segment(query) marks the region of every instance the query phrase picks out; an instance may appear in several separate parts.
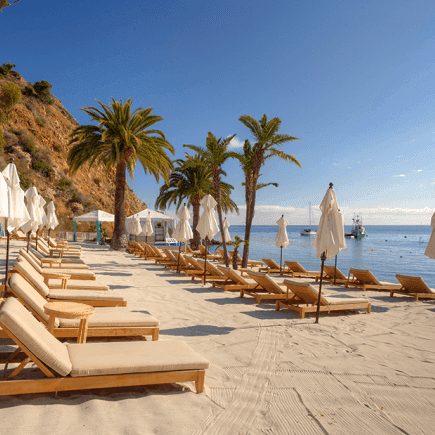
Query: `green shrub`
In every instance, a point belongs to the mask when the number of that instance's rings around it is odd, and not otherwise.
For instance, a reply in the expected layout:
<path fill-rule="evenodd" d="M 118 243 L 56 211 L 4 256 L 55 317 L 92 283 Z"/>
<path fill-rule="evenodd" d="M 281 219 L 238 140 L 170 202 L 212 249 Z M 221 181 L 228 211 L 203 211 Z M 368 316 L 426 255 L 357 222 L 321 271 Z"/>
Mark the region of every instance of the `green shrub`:
<path fill-rule="evenodd" d="M 61 177 L 59 184 L 59 187 L 63 189 L 62 190 L 66 187 L 70 186 L 72 184 L 71 180 L 70 180 L 65 177 Z"/>
<path fill-rule="evenodd" d="M 45 80 L 43 80 L 39 82 L 35 82 L 33 85 L 33 89 L 36 94 L 37 98 L 38 98 L 45 101 L 45 102 L 49 102 L 50 105 L 54 102 L 50 97 L 50 91 L 52 87 L 52 85 L 48 82 Z"/>
<path fill-rule="evenodd" d="M 43 175 L 48 178 L 52 175 L 52 170 L 50 166 L 47 162 L 36 159 L 32 164 L 32 168 L 36 171 L 40 172 Z"/>
<path fill-rule="evenodd" d="M 4 148 L 6 144 L 6 140 L 4 139 L 4 135 L 2 130 L 0 128 L 0 152 L 3 152 Z"/>
<path fill-rule="evenodd" d="M 97 177 L 98 178 L 94 178 L 94 182 L 98 185 L 100 185 L 101 181 L 102 182 L 101 178 Z"/>
<path fill-rule="evenodd" d="M 54 145 L 53 146 L 54 150 L 59 153 L 61 153 L 63 150 L 61 144 L 56 144 Z"/>
<path fill-rule="evenodd" d="M 23 190 L 27 190 L 30 186 L 32 182 L 32 180 L 28 178 L 25 174 L 18 172 L 20 180 L 20 185 Z"/>
<path fill-rule="evenodd" d="M 22 136 L 20 141 L 22 145 L 24 151 L 25 151 L 32 155 L 32 156 L 36 156 L 38 149 L 38 148 L 34 140 L 30 136 L 26 135 Z"/>
<path fill-rule="evenodd" d="M 38 126 L 42 127 L 46 125 L 46 120 L 43 118 L 36 118 L 35 121 Z"/>
<path fill-rule="evenodd" d="M 31 97 L 31 96 L 35 96 L 36 98 L 36 93 L 35 93 L 32 85 L 30 84 L 27 86 L 26 86 L 23 92 L 23 95 Z"/>
<path fill-rule="evenodd" d="M 11 115 L 10 114 L 14 106 L 21 100 L 22 94 L 19 86 L 14 83 L 10 82 L 3 85 L 0 89 L 0 123 L 4 123 L 11 119 Z"/>
<path fill-rule="evenodd" d="M 12 69 L 16 67 L 16 65 L 11 63 L 12 62 L 8 62 L 7 64 L 5 63 L 0 66 L 0 76 L 6 76 L 10 73 Z M 4 2 L 3 0 L 2 0 L 2 6 Z"/>

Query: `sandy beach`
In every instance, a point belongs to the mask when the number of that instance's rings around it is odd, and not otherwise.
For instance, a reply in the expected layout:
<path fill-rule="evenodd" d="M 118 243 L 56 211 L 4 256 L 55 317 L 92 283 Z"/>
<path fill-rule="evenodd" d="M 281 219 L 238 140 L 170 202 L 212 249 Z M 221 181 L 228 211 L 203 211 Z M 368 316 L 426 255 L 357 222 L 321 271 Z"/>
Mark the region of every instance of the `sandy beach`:
<path fill-rule="evenodd" d="M 369 299 L 372 305 L 372 314 L 366 312 L 322 315 L 318 325 L 314 323 L 315 316 L 310 314 L 302 320 L 287 310 L 275 311 L 275 305 L 266 303 L 257 306 L 254 299 L 247 297 L 242 300 L 236 292 L 226 292 L 167 270 L 163 267 L 127 253 L 111 251 L 108 247 L 82 244 L 83 258 L 100 280 L 111 286 L 109 293 L 120 294 L 128 300 L 128 310 L 151 313 L 160 320 L 160 340 L 182 340 L 211 362 L 206 374 L 204 394 L 196 394 L 194 385 L 189 383 L 158 386 L 70 392 L 0 397 L 1 433 L 40 434 L 54 433 L 69 434 L 308 434 L 433 434 L 433 413 L 435 409 L 435 302 L 423 302 L 400 296 L 391 299 L 386 292 L 363 292 L 353 289 L 327 288 L 328 293 Z M 13 241 L 12 246 L 12 264 L 24 242 Z M 5 245 L 2 241 L 0 254 L 4 264 Z"/>

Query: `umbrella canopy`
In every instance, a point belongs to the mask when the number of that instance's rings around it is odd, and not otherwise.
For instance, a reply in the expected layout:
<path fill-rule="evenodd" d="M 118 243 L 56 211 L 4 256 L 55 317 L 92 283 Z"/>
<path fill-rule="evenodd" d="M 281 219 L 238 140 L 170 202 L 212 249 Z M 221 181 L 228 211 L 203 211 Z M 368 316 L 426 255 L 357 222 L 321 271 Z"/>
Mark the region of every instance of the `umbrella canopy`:
<path fill-rule="evenodd" d="M 225 237 L 225 242 L 227 243 L 231 241 L 231 237 L 228 229 L 230 226 L 230 225 L 225 217 L 223 224 L 223 229 L 219 237 L 219 239 L 222 243 L 223 242 L 222 233 L 224 233 Z"/>
<path fill-rule="evenodd" d="M 151 218 L 150 214 L 149 214 L 143 227 L 143 232 L 147 237 L 152 235 L 154 233 L 152 225 Z"/>
<path fill-rule="evenodd" d="M 200 218 L 196 229 L 202 238 L 206 240 L 207 236 L 210 241 L 219 231 L 219 229 L 214 215 L 215 211 L 214 209 L 217 204 L 213 197 L 209 193 L 201 200 L 201 204 L 204 210 Z"/>
<path fill-rule="evenodd" d="M 128 224 L 128 230 L 129 234 L 138 235 L 142 232 L 142 228 L 140 224 L 139 218 L 137 216 L 133 218 L 127 220 Z"/>
<path fill-rule="evenodd" d="M 40 195 L 39 196 L 39 204 L 40 212 L 42 223 L 39 227 L 39 229 L 46 227 L 48 228 L 48 222 L 44 207 L 46 203 L 45 199 Z"/>
<path fill-rule="evenodd" d="M 193 238 L 193 234 L 192 230 L 188 221 L 190 218 L 190 214 L 188 209 L 186 205 L 182 205 L 184 206 L 177 212 L 177 216 L 180 220 L 177 225 L 172 235 L 173 238 L 180 242 L 186 242 Z"/>
<path fill-rule="evenodd" d="M 83 215 L 79 216 L 73 218 L 73 221 L 78 222 L 83 222 L 81 221 L 90 222 L 114 222 L 114 215 L 100 210 L 96 210 L 91 212 L 90 212 Z"/>
<path fill-rule="evenodd" d="M 435 213 L 434 213 L 431 219 L 431 226 L 433 229 L 432 233 L 425 251 L 423 254 L 432 259 L 435 259 Z"/>
<path fill-rule="evenodd" d="M 333 258 L 341 251 L 347 248 L 345 240 L 344 233 L 343 217 L 339 210 L 334 190 L 331 186 L 327 191 L 323 200 L 319 207 L 322 213 L 319 224 L 316 236 L 313 243 L 316 258 L 319 258 L 324 251 L 328 260 Z"/>
<path fill-rule="evenodd" d="M 9 218 L 9 191 L 8 186 L 4 177 L 2 173 L 0 171 L 0 223 L 4 229 L 5 225 L 5 219 Z"/>
<path fill-rule="evenodd" d="M 7 224 L 9 232 L 18 228 L 29 220 L 30 216 L 26 208 L 24 201 L 24 192 L 20 186 L 20 181 L 15 164 L 11 163 L 6 166 L 2 173 L 8 187 L 9 218 Z"/>
<path fill-rule="evenodd" d="M 52 201 L 48 204 L 47 209 L 48 213 L 47 214 L 47 228 L 54 230 L 59 224 L 55 211 L 55 206 L 53 201 Z"/>
<path fill-rule="evenodd" d="M 39 226 L 43 224 L 40 207 L 39 206 L 40 197 L 35 186 L 32 186 L 26 191 L 25 196 L 27 203 L 27 209 L 30 219 L 21 227 L 24 232 L 30 232 L 35 233 L 39 227 Z"/>
<path fill-rule="evenodd" d="M 289 224 L 284 217 L 284 215 L 282 215 L 282 216 L 276 223 L 279 227 L 277 235 L 275 239 L 275 246 L 284 248 L 289 245 L 289 241 L 287 233 L 286 226 Z"/>

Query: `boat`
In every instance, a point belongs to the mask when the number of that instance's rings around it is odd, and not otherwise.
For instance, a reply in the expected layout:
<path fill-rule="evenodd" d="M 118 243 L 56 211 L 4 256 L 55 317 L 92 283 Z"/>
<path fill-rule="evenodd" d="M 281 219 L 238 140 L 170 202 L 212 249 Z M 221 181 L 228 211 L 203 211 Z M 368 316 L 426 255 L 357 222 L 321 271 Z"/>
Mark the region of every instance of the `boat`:
<path fill-rule="evenodd" d="M 311 229 L 311 216 L 312 218 L 311 209 L 311 203 L 309 203 L 309 229 L 305 229 L 299 234 L 302 236 L 309 236 L 316 235 L 316 232 Z M 313 225 L 314 223 L 314 217 L 313 219 Z"/>
<path fill-rule="evenodd" d="M 352 219 L 354 227 L 351 231 L 350 233 L 345 234 L 346 239 L 347 238 L 354 238 L 361 239 L 366 236 L 366 232 L 362 222 L 362 216 L 360 219 L 359 215 L 357 215 Z"/>

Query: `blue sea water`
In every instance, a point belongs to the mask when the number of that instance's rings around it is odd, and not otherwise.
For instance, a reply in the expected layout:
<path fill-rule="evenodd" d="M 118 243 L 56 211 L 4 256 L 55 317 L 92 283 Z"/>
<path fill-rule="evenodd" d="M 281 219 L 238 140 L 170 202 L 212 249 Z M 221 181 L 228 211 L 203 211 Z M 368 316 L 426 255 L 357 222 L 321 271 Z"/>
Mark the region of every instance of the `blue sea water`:
<path fill-rule="evenodd" d="M 360 240 L 354 239 L 346 239 L 347 249 L 339 253 L 337 260 L 337 266 L 346 275 L 351 267 L 366 269 L 370 269 L 379 280 L 384 281 L 397 282 L 395 275 L 397 273 L 417 276 L 421 276 L 430 287 L 435 288 L 435 261 L 425 256 L 424 252 L 432 231 L 431 226 L 396 226 L 366 225 L 366 237 Z M 315 258 L 315 251 L 313 246 L 314 236 L 306 237 L 299 234 L 305 228 L 301 226 L 289 225 L 287 229 L 290 245 L 283 249 L 283 260 L 298 261 L 308 270 L 320 270 L 320 260 Z M 265 258 L 272 258 L 279 263 L 280 259 L 280 248 L 275 247 L 274 240 L 278 230 L 278 225 L 263 226 L 263 225 L 252 226 L 249 259 L 258 260 Z M 233 240 L 235 235 L 244 238 L 245 227 L 234 225 L 228 229 Z M 345 226 L 345 232 L 350 232 L 352 226 Z M 328 264 L 334 264 L 334 260 L 324 262 Z M 318 227 L 313 226 L 312 230 L 316 231 Z"/>

